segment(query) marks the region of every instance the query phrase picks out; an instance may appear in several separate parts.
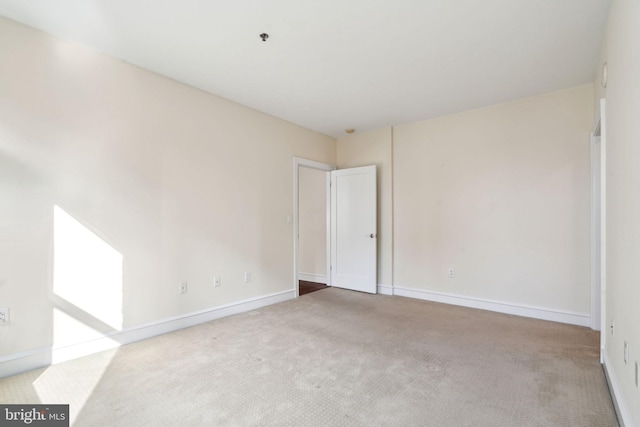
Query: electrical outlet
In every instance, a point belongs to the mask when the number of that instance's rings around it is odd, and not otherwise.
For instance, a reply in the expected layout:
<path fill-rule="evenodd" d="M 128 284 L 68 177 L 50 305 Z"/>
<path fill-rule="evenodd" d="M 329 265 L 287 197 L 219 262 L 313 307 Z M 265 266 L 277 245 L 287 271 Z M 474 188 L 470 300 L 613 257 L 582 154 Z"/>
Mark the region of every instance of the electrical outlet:
<path fill-rule="evenodd" d="M 214 279 L 214 287 L 221 287 L 221 277 L 219 276 L 215 276 Z"/>
<path fill-rule="evenodd" d="M 612 319 L 610 328 L 611 330 L 611 335 L 614 336 L 615 326 L 615 321 L 616 320 Z"/>
<path fill-rule="evenodd" d="M 9 322 L 9 308 L 7 307 L 0 307 L 0 325 L 8 324 Z"/>
<path fill-rule="evenodd" d="M 624 345 L 624 364 L 627 365 L 628 365 L 629 361 L 629 346 L 627 342 L 625 340 Z"/>
<path fill-rule="evenodd" d="M 251 282 L 251 273 L 249 272 L 245 272 L 244 275 L 244 282 L 247 283 Z"/>
<path fill-rule="evenodd" d="M 183 282 L 179 284 L 179 294 L 186 294 L 187 292 L 187 282 Z"/>
<path fill-rule="evenodd" d="M 453 267 L 449 267 L 448 272 L 448 278 L 455 278 L 455 268 Z"/>

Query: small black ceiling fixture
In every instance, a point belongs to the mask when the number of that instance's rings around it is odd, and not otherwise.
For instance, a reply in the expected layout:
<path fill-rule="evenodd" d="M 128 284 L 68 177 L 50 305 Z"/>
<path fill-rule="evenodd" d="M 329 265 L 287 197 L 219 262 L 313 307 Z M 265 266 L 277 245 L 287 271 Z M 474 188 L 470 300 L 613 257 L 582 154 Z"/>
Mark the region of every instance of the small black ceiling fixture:
<path fill-rule="evenodd" d="M 269 37 L 270 36 L 266 33 L 262 33 L 261 35 L 260 33 L 260 38 L 261 38 L 263 42 L 267 42 L 266 41 Z"/>

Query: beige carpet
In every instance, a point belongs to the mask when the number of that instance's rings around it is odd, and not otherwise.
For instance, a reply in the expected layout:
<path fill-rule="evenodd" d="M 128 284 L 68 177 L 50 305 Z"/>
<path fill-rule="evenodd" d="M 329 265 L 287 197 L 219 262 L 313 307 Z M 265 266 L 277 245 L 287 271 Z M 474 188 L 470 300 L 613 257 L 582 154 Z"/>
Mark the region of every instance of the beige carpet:
<path fill-rule="evenodd" d="M 616 420 L 603 372 L 598 361 L 599 335 L 589 329 L 397 297 L 377 296 L 329 288 L 277 305 L 212 322 L 70 362 L 0 380 L 0 401 L 9 403 L 71 403 L 73 426 L 532 426 L 617 426 Z"/>

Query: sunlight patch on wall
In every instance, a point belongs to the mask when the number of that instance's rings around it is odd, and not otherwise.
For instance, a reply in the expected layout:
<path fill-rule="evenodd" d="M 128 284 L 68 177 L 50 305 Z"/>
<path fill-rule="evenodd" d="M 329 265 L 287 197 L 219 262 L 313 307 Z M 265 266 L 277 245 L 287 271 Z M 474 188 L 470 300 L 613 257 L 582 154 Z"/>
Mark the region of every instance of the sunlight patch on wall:
<path fill-rule="evenodd" d="M 123 322 L 122 306 L 123 302 L 123 255 L 58 206 L 54 206 L 54 246 L 53 293 L 55 298 L 61 298 L 61 308 L 69 314 L 94 329 L 102 331 L 106 329 L 121 330 Z M 58 339 L 62 339 L 63 330 L 56 330 L 54 333 Z"/>
<path fill-rule="evenodd" d="M 41 402 L 51 403 L 70 404 L 70 420 L 72 426 L 110 365 L 120 343 L 110 337 L 123 329 L 123 255 L 103 239 L 58 206 L 54 206 L 53 213 L 54 224 L 52 301 L 55 306 L 52 313 L 53 343 L 51 354 L 52 364 L 32 383 Z M 92 355 L 70 364 L 58 363 L 88 355 Z"/>
<path fill-rule="evenodd" d="M 100 352 L 120 346 L 119 342 L 110 338 L 103 333 L 94 329 L 58 308 L 54 308 L 53 313 L 53 345 L 51 357 L 51 362 L 54 364 Z"/>

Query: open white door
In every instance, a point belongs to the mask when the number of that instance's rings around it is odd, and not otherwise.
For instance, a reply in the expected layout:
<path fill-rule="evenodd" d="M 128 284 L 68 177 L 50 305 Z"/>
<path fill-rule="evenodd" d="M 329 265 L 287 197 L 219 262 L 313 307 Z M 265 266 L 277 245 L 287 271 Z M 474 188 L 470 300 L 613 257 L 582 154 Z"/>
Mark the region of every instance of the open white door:
<path fill-rule="evenodd" d="M 376 214 L 377 203 L 376 188 L 376 165 L 331 171 L 331 285 L 342 288 L 371 293 L 377 293 L 377 232 L 376 227 L 377 223 Z"/>

